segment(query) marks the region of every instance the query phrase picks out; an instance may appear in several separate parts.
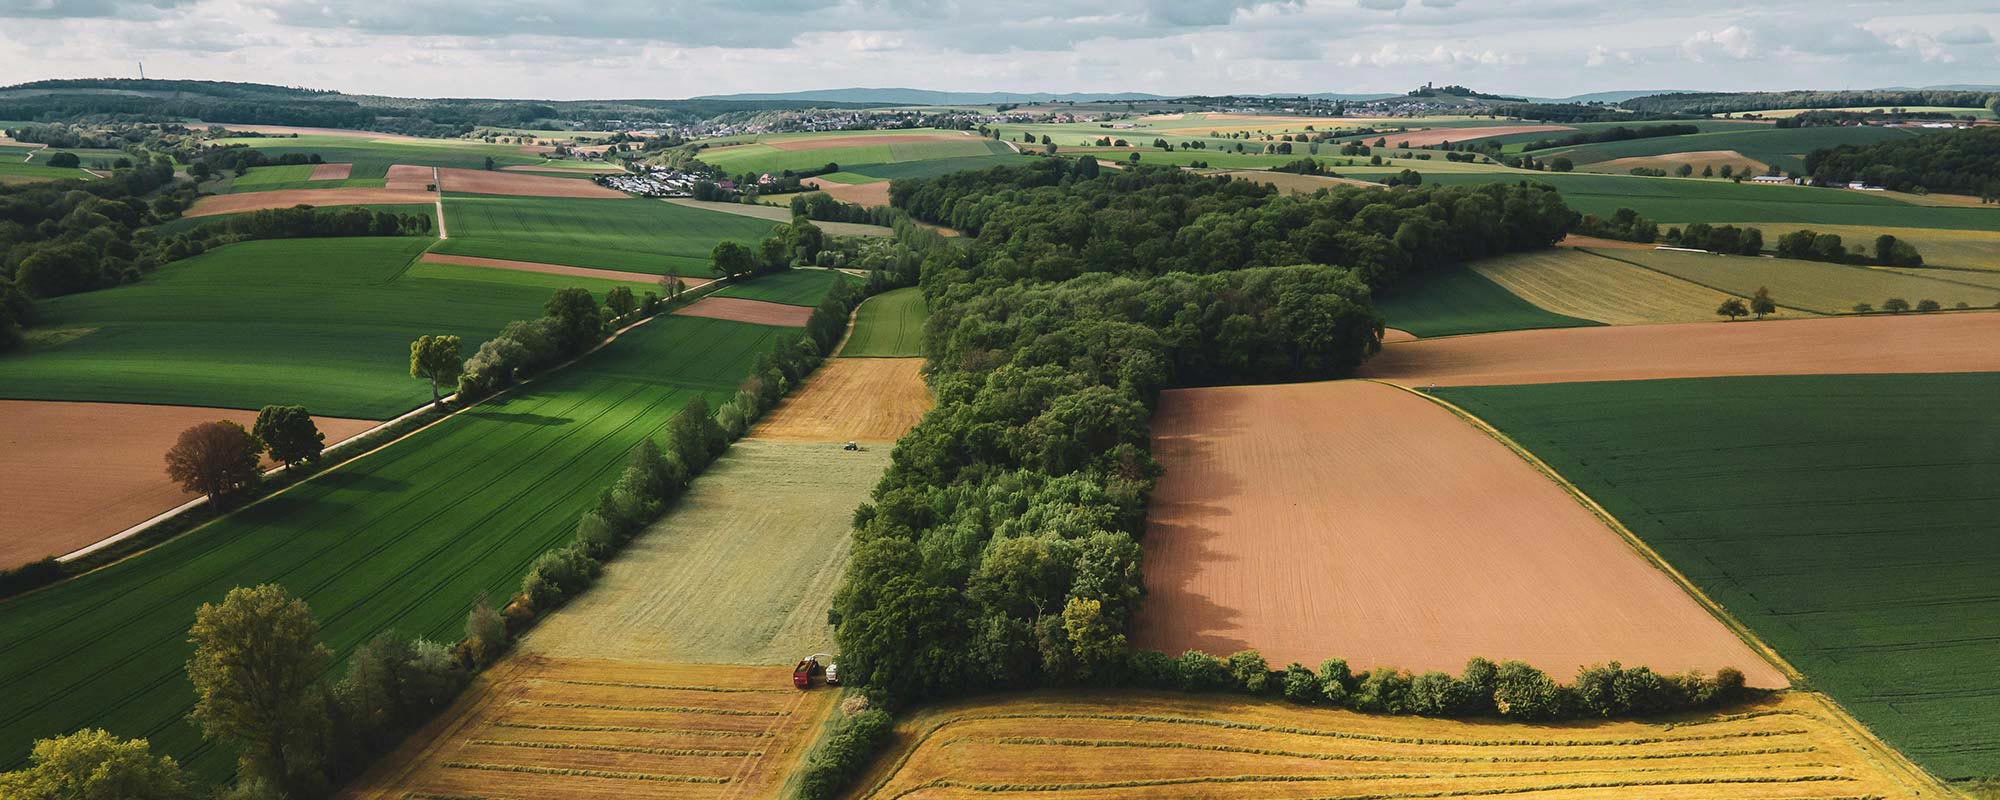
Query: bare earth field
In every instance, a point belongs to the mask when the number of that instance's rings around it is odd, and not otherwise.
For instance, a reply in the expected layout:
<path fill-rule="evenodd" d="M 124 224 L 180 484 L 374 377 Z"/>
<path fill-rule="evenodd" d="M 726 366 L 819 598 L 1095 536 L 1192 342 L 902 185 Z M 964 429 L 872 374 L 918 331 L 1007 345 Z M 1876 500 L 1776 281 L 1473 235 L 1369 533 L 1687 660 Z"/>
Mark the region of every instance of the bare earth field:
<path fill-rule="evenodd" d="M 226 419 L 250 426 L 258 415 L 251 410 L 103 403 L 0 400 L 0 473 L 10 477 L 0 485 L 0 569 L 81 548 L 192 499 L 165 476 L 163 456 L 183 430 L 198 423 Z M 314 417 L 329 446 L 379 424 L 372 421 Z"/>
<path fill-rule="evenodd" d="M 400 188 L 363 188 L 282 190 L 203 196 L 184 214 L 189 218 L 307 205 L 318 207 L 385 204 L 427 204 L 436 201 L 436 195 L 422 190 L 420 184 L 416 189 Z"/>
<path fill-rule="evenodd" d="M 1363 366 L 1358 374 L 1411 386 L 1446 385 L 1488 385 L 1760 375 L 1974 372 L 2000 371 L 2000 312 L 1853 316 L 1729 323 L 1602 327 L 1517 331 L 1393 344 Z"/>
<path fill-rule="evenodd" d="M 1948 798 L 1952 795 L 1878 744 L 1855 733 L 1852 723 L 1814 694 L 1790 693 L 1720 713 L 1651 722 L 1592 722 L 1538 725 L 1453 721 L 1302 708 L 1278 701 L 1126 691 L 1028 693 L 928 707 L 901 721 L 891 750 L 863 780 L 857 797 L 878 800 L 980 798 L 1119 800 L 1166 797 L 1223 800 L 1302 800 L 1306 798 L 1462 798 L 1493 795 L 1546 800 L 1794 800 L 1837 798 Z"/>
<path fill-rule="evenodd" d="M 1383 343 L 1396 342 L 1417 341 L 1419 337 L 1406 331 L 1392 328 L 1385 328 L 1382 338 Z"/>
<path fill-rule="evenodd" d="M 1757 687 L 1784 687 L 1787 680 L 1671 579 L 1549 478 L 1502 444 L 1444 408 L 1405 390 L 1365 381 L 1168 390 L 1153 417 L 1154 453 L 1166 469 L 1152 500 L 1144 546 L 1148 599 L 1134 623 L 1134 644 L 1171 653 L 1194 648 L 1218 655 L 1255 647 L 1274 665 L 1345 657 L 1356 669 L 1383 666 L 1455 672 L 1471 657 L 1524 660 L 1565 679 L 1586 665 L 1614 660 L 1667 673 L 1735 666 Z"/>
<path fill-rule="evenodd" d="M 1411 147 L 1423 147 L 1449 142 L 1466 142 L 1484 138 L 1517 134 L 1567 131 L 1575 129 L 1566 126 L 1556 125 L 1515 125 L 1461 128 L 1435 128 L 1403 134 L 1384 134 L 1390 147 L 1401 147 L 1405 141 Z"/>
<path fill-rule="evenodd" d="M 1727 294 L 1660 273 L 1568 247 L 1508 255 L 1472 263 L 1472 269 L 1530 303 L 1550 312 L 1617 325 L 1709 321 L 1722 321 L 1713 312 Z"/>
<path fill-rule="evenodd" d="M 436 198 L 429 194 L 426 187 L 435 183 L 437 179 L 436 171 L 432 167 L 399 164 L 390 166 L 385 174 L 385 188 L 425 192 L 430 196 L 425 202 L 430 202 Z"/>
<path fill-rule="evenodd" d="M 911 429 L 934 404 L 921 375 L 922 358 L 836 358 L 827 360 L 805 385 L 764 416 L 750 434 L 754 438 L 778 441 L 842 442 L 851 441 L 891 444 Z"/>
<path fill-rule="evenodd" d="M 308 180 L 341 180 L 348 179 L 351 175 L 352 163 L 327 163 L 315 165 Z"/>
<path fill-rule="evenodd" d="M 1592 170 L 1624 174 L 1635 168 L 1648 168 L 1672 171 L 1682 164 L 1692 165 L 1697 175 L 1706 167 L 1718 171 L 1726 165 L 1738 170 L 1747 165 L 1754 169 L 1754 174 L 1764 174 L 1770 165 L 1733 150 L 1710 150 L 1681 152 L 1654 156 L 1639 156 L 1616 159 L 1584 165 Z"/>
<path fill-rule="evenodd" d="M 812 178 L 801 182 L 827 194 L 840 201 L 867 206 L 881 206 L 888 205 L 890 201 L 889 192 L 890 182 L 886 180 L 860 184 L 843 184 Z"/>
<path fill-rule="evenodd" d="M 903 144 L 922 141 L 963 141 L 966 137 L 962 135 L 935 133 L 914 133 L 910 134 L 876 134 L 820 137 L 804 137 L 766 140 L 761 143 L 780 150 L 791 151 L 806 151 L 832 148 Z"/>
<path fill-rule="evenodd" d="M 711 296 L 699 300 L 674 312 L 683 315 L 705 317 L 766 325 L 803 327 L 810 318 L 813 308 L 737 298 Z"/>
<path fill-rule="evenodd" d="M 438 171 L 441 189 L 452 192 L 497 195 L 570 198 L 627 198 L 626 194 L 582 178 L 566 178 L 495 171 L 453 168 L 443 168 Z"/>
<path fill-rule="evenodd" d="M 348 799 L 483 798 L 490 800 L 539 800 L 543 798 L 694 798 L 699 800 L 774 797 L 815 734 L 838 693 L 830 691 L 799 692 L 790 686 L 790 667 L 692 666 L 593 660 L 568 660 L 516 655 L 485 672 L 449 710 L 341 794 Z"/>
<path fill-rule="evenodd" d="M 498 268 L 502 269 L 650 284 L 658 283 L 661 276 L 650 274 L 502 259 L 441 254 L 427 252 L 420 258 L 423 262 Z M 682 282 L 692 289 L 710 282 L 704 279 L 682 277 Z"/>

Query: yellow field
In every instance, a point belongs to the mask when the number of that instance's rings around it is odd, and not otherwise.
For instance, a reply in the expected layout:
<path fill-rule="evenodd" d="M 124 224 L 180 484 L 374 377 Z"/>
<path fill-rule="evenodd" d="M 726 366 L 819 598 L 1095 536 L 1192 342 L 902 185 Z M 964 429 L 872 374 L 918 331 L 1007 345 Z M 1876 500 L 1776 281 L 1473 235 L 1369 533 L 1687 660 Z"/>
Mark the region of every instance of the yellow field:
<path fill-rule="evenodd" d="M 1450 721 L 1298 707 L 1281 701 L 1129 691 L 1038 693 L 928 708 L 900 723 L 895 746 L 864 781 L 856 797 L 874 800 L 1013 797 L 1094 800 L 1165 797 L 1238 798 L 1420 798 L 1496 795 L 1569 800 L 1768 800 L 1816 798 L 1947 798 L 1951 795 L 1856 727 L 1816 694 L 1788 693 L 1722 714 L 1684 718 L 1675 723 L 1594 722 L 1539 725 Z"/>
<path fill-rule="evenodd" d="M 1260 170 L 1231 170 L 1217 173 L 1259 184 L 1270 184 L 1282 191 L 1292 194 L 1311 194 L 1323 188 L 1336 188 L 1342 186 L 1378 186 L 1374 183 L 1348 178 L 1306 175 Z"/>
<path fill-rule="evenodd" d="M 447 713 L 411 739 L 411 743 L 369 772 L 343 795 L 352 799 L 437 798 L 505 800 L 538 798 L 774 798 L 820 726 L 838 692 L 821 689 L 803 693 L 791 687 L 789 667 L 686 666 L 591 660 L 560 660 L 515 656 L 490 670 Z"/>
<path fill-rule="evenodd" d="M 1719 174 L 1723 166 L 1730 166 L 1733 170 L 1741 172 L 1747 166 L 1751 175 L 1765 174 L 1770 165 L 1733 150 L 1711 150 L 1674 153 L 1654 156 L 1636 156 L 1578 165 L 1578 169 L 1627 175 L 1632 168 L 1647 168 L 1664 170 L 1671 174 L 1682 164 L 1689 164 L 1693 169 L 1695 175 L 1701 175 L 1703 168 L 1711 168 Z"/>
<path fill-rule="evenodd" d="M 1721 291 L 1748 297 L 1757 287 L 1767 287 L 1781 310 L 1782 317 L 1800 310 L 1818 313 L 1848 313 L 1858 302 L 1880 306 L 1889 297 L 1901 297 L 1913 305 L 1924 299 L 1936 300 L 1948 309 L 1960 301 L 1975 307 L 1991 307 L 2000 300 L 2000 289 L 1863 267 L 1790 259 L 1743 257 L 1660 251 L 1607 251 L 1605 255 Z M 1765 241 L 1772 241 L 1768 230 Z"/>
<path fill-rule="evenodd" d="M 1619 325 L 1718 320 L 1713 311 L 1727 294 L 1576 248 L 1563 247 L 1478 261 L 1472 265 L 1477 272 L 1538 307 L 1555 313 Z"/>
<path fill-rule="evenodd" d="M 1839 235 L 1850 248 L 1858 242 L 1872 251 L 1874 239 L 1886 233 L 1908 241 L 1923 255 L 1926 265 L 1947 266 L 2000 270 L 2000 232 L 1967 230 L 1916 228 L 1886 228 L 1866 226 L 1831 225 L 1812 225 L 1781 223 L 1735 223 L 1740 226 L 1748 224 L 1763 230 L 1767 248 L 1774 246 L 1780 236 L 1802 228 Z"/>

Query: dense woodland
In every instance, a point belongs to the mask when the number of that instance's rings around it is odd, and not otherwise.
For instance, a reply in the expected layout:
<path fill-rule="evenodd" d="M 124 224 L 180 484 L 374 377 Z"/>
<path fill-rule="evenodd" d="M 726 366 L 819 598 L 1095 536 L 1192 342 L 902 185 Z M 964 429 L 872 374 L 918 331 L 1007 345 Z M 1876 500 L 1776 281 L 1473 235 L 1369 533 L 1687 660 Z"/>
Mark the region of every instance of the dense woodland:
<path fill-rule="evenodd" d="M 1814 151 L 1806 156 L 1806 169 L 1815 182 L 1836 184 L 1858 181 L 1899 191 L 1919 190 L 1977 194 L 1990 201 L 2000 201 L 2000 127 L 1985 126 L 1934 133 L 1865 145 L 1846 145 Z"/>
<path fill-rule="evenodd" d="M 1840 91 L 1721 92 L 1695 92 L 1658 94 L 1629 99 L 1619 104 L 1626 109 L 1643 112 L 1695 114 L 1699 115 L 1750 112 L 1775 109 L 1816 108 L 1939 106 L 1973 109 L 1985 108 L 2000 99 L 1989 91 L 1937 90 L 1852 90 Z"/>

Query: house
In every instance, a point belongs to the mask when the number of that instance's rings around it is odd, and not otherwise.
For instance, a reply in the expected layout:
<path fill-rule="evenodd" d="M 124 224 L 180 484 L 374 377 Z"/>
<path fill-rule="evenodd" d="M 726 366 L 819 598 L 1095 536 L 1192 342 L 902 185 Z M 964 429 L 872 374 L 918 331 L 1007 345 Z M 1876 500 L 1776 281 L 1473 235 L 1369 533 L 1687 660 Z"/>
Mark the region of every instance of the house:
<path fill-rule="evenodd" d="M 1755 176 L 1751 179 L 1753 183 L 1766 184 L 1793 184 L 1797 182 L 1793 179 L 1785 176 L 1769 175 Z"/>
<path fill-rule="evenodd" d="M 1882 187 L 1872 186 L 1860 181 L 1853 181 L 1848 184 L 1847 188 L 1851 190 L 1864 191 L 1885 191 Z"/>

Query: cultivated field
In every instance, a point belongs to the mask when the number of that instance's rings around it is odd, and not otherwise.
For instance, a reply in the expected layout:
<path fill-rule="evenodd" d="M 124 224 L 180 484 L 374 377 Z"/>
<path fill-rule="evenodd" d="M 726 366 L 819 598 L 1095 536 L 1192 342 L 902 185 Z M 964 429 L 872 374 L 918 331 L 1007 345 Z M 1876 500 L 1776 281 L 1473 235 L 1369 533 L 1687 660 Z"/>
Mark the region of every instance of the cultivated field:
<path fill-rule="evenodd" d="M 776 227 L 768 221 L 639 199 L 568 199 L 454 195 L 444 199 L 451 238 L 439 243 L 433 252 L 647 273 L 710 277 L 709 255 L 715 245 L 726 239 L 753 246 Z"/>
<path fill-rule="evenodd" d="M 318 155 L 326 162 L 352 164 L 350 178 L 384 178 L 393 165 L 420 165 L 424 167 L 450 167 L 483 170 L 485 159 L 492 158 L 497 167 L 539 165 L 547 161 L 540 155 L 523 151 L 520 146 L 491 144 L 466 140 L 428 139 L 358 131 L 322 130 L 302 130 L 296 138 L 236 138 L 215 140 L 212 144 L 223 145 L 241 144 L 261 151 L 274 158 L 289 154 Z"/>
<path fill-rule="evenodd" d="M 1472 270 L 1519 297 L 1551 313 L 1616 325 L 1719 320 L 1713 313 L 1726 294 L 1575 248 L 1564 247 L 1500 257 L 1472 263 Z"/>
<path fill-rule="evenodd" d="M 477 267 L 560 276 L 565 278 L 554 282 L 565 286 L 578 284 L 568 278 L 581 278 L 625 284 L 639 294 L 649 291 L 658 292 L 660 276 L 640 273 L 500 259 L 448 255 L 426 252 L 420 262 L 426 265 L 452 265 Z M 683 278 L 683 283 L 691 287 L 703 285 L 709 281 L 693 278 Z"/>
<path fill-rule="evenodd" d="M 1891 743 L 1941 776 L 1956 779 L 1994 775 L 2000 764 L 2000 599 L 1991 590 L 2000 552 L 1992 527 L 2000 506 L 1992 478 L 2000 429 L 1991 401 L 2000 394 L 2000 376 L 1983 374 L 1771 377 L 1455 389 L 1440 392 L 1510 435 L 1594 497 L 1825 691 Z"/>
<path fill-rule="evenodd" d="M 0 550 L 0 569 L 73 551 L 194 498 L 166 478 L 162 458 L 182 430 L 199 423 L 228 418 L 250 428 L 257 415 L 254 411 L 194 407 L 0 400 L 0 472 L 12 476 L 0 486 Z M 328 446 L 376 425 L 373 421 L 315 417 Z"/>
<path fill-rule="evenodd" d="M 1659 155 L 1626 157 L 1582 165 L 1586 170 L 1623 174 L 1635 168 L 1659 169 L 1671 173 L 1684 164 L 1690 166 L 1699 175 L 1706 169 L 1718 173 L 1725 166 L 1739 172 L 1748 167 L 1753 175 L 1764 175 L 1770 166 L 1735 150 L 1704 150 L 1668 153 Z"/>
<path fill-rule="evenodd" d="M 856 441 L 888 445 L 909 431 L 932 406 L 932 399 L 921 375 L 922 358 L 841 358 L 827 361 L 805 385 L 767 414 L 752 431 L 754 437 L 779 441 L 837 442 Z"/>
<path fill-rule="evenodd" d="M 173 755 L 211 779 L 228 773 L 234 755 L 207 745 L 184 719 L 195 697 L 185 677 L 186 633 L 198 604 L 219 599 L 231 587 L 277 581 L 310 604 L 324 626 L 321 635 L 339 660 L 362 641 L 386 629 L 450 642 L 461 635 L 467 611 L 480 593 L 503 598 L 515 591 L 531 559 L 573 537 L 577 518 L 618 474 L 632 446 L 658 432 L 688 400 L 701 396 L 713 407 L 727 400 L 779 333 L 774 328 L 669 315 L 637 327 L 576 364 L 478 406 L 133 558 L 31 594 L 0 602 L 0 681 L 21 699 L 0 708 L 0 753 L 26 753 L 31 740 L 88 726 L 151 739 L 155 751 Z M 408 359 L 406 338 L 392 362 L 399 371 Z"/>
<path fill-rule="evenodd" d="M 1338 188 L 1344 186 L 1373 186 L 1371 182 L 1348 178 L 1306 175 L 1260 170 L 1233 170 L 1221 174 L 1258 184 L 1268 184 L 1283 192 L 1294 194 L 1310 195 L 1322 189 Z"/>
<path fill-rule="evenodd" d="M 1219 655 L 1254 647 L 1276 664 L 1342 657 L 1359 669 L 1378 666 L 1455 671 L 1472 657 L 1524 660 L 1565 679 L 1587 665 L 1616 660 L 1666 673 L 1736 667 L 1757 687 L 1783 687 L 1788 681 L 1676 583 L 1555 482 L 1489 435 L 1418 394 L 1369 381 L 1169 390 L 1163 393 L 1152 423 L 1155 456 L 1166 469 L 1149 507 L 1145 551 L 1147 600 L 1134 622 L 1133 644 L 1175 654 L 1191 648 Z"/>
<path fill-rule="evenodd" d="M 456 168 L 438 169 L 441 189 L 447 192 L 492 195 L 567 198 L 594 198 L 623 199 L 628 197 L 624 193 L 595 183 L 582 177 L 555 177 L 511 172 Z"/>
<path fill-rule="evenodd" d="M 889 204 L 889 192 L 890 182 L 886 180 L 875 180 L 863 183 L 840 183 L 826 177 L 806 179 L 803 183 L 817 191 L 821 191 L 842 202 L 858 204 L 864 206 L 885 206 Z"/>
<path fill-rule="evenodd" d="M 718 319 L 760 325 L 789 326 L 802 326 L 810 319 L 812 311 L 810 307 L 736 298 L 708 296 L 671 313 L 677 316 Z"/>
<path fill-rule="evenodd" d="M 831 162 L 846 168 L 869 164 L 884 164 L 1006 154 L 1013 152 L 1004 144 L 987 139 L 953 132 L 926 134 L 879 134 L 861 135 L 843 133 L 710 148 L 700 151 L 697 156 L 702 161 L 727 171 L 731 174 L 815 170 Z"/>
<path fill-rule="evenodd" d="M 524 653 L 560 659 L 605 658 L 676 662 L 788 665 L 807 655 L 835 649 L 826 613 L 845 567 L 852 507 L 864 501 L 888 464 L 889 450 L 843 451 L 836 442 L 770 441 L 760 436 L 737 442 L 693 484 L 671 513 L 645 530 L 609 565 L 595 587 L 543 622 L 519 646 Z M 769 684 L 792 692 L 787 674 Z"/>
<path fill-rule="evenodd" d="M 1593 320 L 1559 314 L 1537 306 L 1511 292 L 1493 280 L 1469 268 L 1446 268 L 1431 273 L 1410 276 L 1393 288 L 1377 295 L 1374 305 L 1390 326 L 1425 338 L 1524 329 L 1590 326 L 1601 324 Z"/>
<path fill-rule="evenodd" d="M 913 357 L 921 355 L 923 328 L 929 313 L 926 301 L 919 287 L 907 287 L 875 295 L 864 302 L 857 310 L 853 329 L 837 355 L 846 357 Z"/>
<path fill-rule="evenodd" d="M 351 800 L 402 800 L 406 798 L 478 797 L 499 800 L 554 798 L 774 798 L 791 768 L 801 758 L 838 694 L 832 691 L 800 692 L 790 687 L 790 667 L 687 666 L 515 656 L 486 672 L 449 711 L 342 795 Z"/>
<path fill-rule="evenodd" d="M 1413 167 L 1424 174 L 1426 183 L 1454 185 L 1529 180 L 1558 187 L 1566 204 L 1579 212 L 1608 218 L 1620 208 L 1632 208 L 1646 218 L 1666 222 L 1737 220 L 1760 226 L 1775 226 L 1780 223 L 2000 231 L 2000 215 L 1990 208 L 1925 206 L 1879 192 L 1857 192 L 1842 189 L 1744 184 L 1717 179 L 1654 178 L 1625 175 L 1573 173 L 1537 173 L 1500 169 L 1438 171 L 1421 163 Z"/>
<path fill-rule="evenodd" d="M 714 293 L 715 297 L 753 300 L 811 308 L 819 304 L 836 283 L 857 284 L 861 279 L 836 270 L 815 268 L 798 268 L 760 277 L 751 282 L 732 284 Z"/>
<path fill-rule="evenodd" d="M 794 219 L 788 207 L 716 201 L 704 201 L 687 198 L 670 198 L 665 202 L 691 208 L 745 216 L 781 223 L 789 223 Z M 813 220 L 812 224 L 829 234 L 844 236 L 893 236 L 893 229 L 883 226 L 855 223 Z M 789 204 L 789 196 L 782 195 L 772 199 L 783 199 Z"/>
<path fill-rule="evenodd" d="M 1865 144 L 1917 135 L 1917 130 L 1861 126 L 1828 126 L 1784 129 L 1759 125 L 1717 130 L 1687 135 L 1646 138 L 1585 145 L 1566 149 L 1537 151 L 1537 155 L 1567 155 L 1579 164 L 1606 162 L 1626 158 L 1663 156 L 1676 153 L 1712 151 L 1734 151 L 1763 164 L 1774 164 L 1785 170 L 1803 170 L 1803 156 L 1813 150 L 1847 144 Z"/>
<path fill-rule="evenodd" d="M 1966 372 L 2000 371 L 2000 313 L 1979 313 L 1824 318 L 1736 323 L 1608 327 L 1585 330 L 1538 330 L 1393 344 L 1358 370 L 1360 375 L 1417 387 L 1617 381 L 1716 376 Z"/>
<path fill-rule="evenodd" d="M 325 163 L 314 166 L 308 177 L 312 181 L 335 180 L 344 180 L 350 178 L 353 165 L 345 163 Z"/>
<path fill-rule="evenodd" d="M 1976 230 L 1957 230 L 1922 228 L 1887 228 L 1865 225 L 1828 225 L 1765 224 L 1758 226 L 1763 230 L 1767 243 L 1773 244 L 1783 235 L 1804 227 L 1818 232 L 1839 235 L 1849 248 L 1858 243 L 1872 250 L 1875 237 L 1886 234 L 1908 241 L 1920 251 L 1927 266 L 1949 266 L 2000 271 L 2000 232 Z"/>
<path fill-rule="evenodd" d="M 1606 722 L 1535 725 L 1461 722 L 1300 708 L 1279 701 L 1127 691 L 1087 693 L 1040 692 L 929 707 L 901 723 L 893 750 L 868 777 L 858 797 L 873 800 L 1010 797 L 1106 800 L 1159 797 L 1214 798 L 1452 798 L 1499 796 L 1572 800 L 1758 800 L 1846 798 L 1945 798 L 1951 796 L 1885 750 L 1854 734 L 1838 712 L 1813 696 L 1793 693 L 1721 713 L 1657 722 Z"/>
<path fill-rule="evenodd" d="M 1913 305 L 1922 299 L 1935 299 L 1948 308 L 1961 301 L 1975 307 L 1991 307 L 2000 302 L 2000 288 L 1944 281 L 1913 274 L 1903 274 L 1857 266 L 1791 259 L 1738 257 L 1666 251 L 1622 251 L 1604 253 L 1609 257 L 1720 291 L 1747 297 L 1760 287 L 1767 287 L 1782 309 L 1798 309 L 1825 314 L 1849 312 L 1858 302 L 1880 307 L 1886 298 L 1901 297 Z"/>
<path fill-rule="evenodd" d="M 183 214 L 187 217 L 203 217 L 306 205 L 317 207 L 331 207 L 361 205 L 431 203 L 437 196 L 421 189 L 385 188 L 333 188 L 329 189 L 298 189 L 246 190 L 234 193 L 204 196 L 199 199 Z"/>

